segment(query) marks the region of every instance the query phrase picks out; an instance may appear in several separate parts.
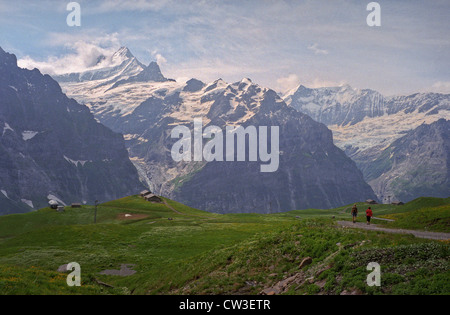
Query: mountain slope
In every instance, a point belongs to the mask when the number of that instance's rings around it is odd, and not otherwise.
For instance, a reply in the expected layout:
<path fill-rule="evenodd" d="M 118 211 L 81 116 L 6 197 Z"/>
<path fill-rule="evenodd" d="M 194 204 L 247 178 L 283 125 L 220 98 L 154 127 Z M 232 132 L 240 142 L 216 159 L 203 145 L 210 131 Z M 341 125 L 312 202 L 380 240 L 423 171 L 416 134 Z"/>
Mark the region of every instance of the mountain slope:
<path fill-rule="evenodd" d="M 422 195 L 437 197 L 448 197 L 450 193 L 450 121 L 442 119 L 429 125 L 422 125 L 411 131 L 384 150 L 379 157 L 368 166 L 367 174 L 369 182 L 379 197 L 384 196 L 391 196 L 391 200 L 397 199 L 404 201 L 410 201 Z"/>
<path fill-rule="evenodd" d="M 83 202 L 92 203 L 96 200 L 105 201 L 134 193 L 142 187 L 138 179 L 137 172 L 129 160 L 122 135 L 113 132 L 96 121 L 87 107 L 80 105 L 74 100 L 66 97 L 57 82 L 47 75 L 42 75 L 36 68 L 32 71 L 18 68 L 16 57 L 0 49 L 0 190 L 0 210 L 2 214 L 35 209 L 47 205 L 48 199 L 56 199 L 68 204 L 72 202 Z"/>
<path fill-rule="evenodd" d="M 78 83 L 61 82 L 64 89 L 69 95 L 88 105 L 97 119 L 114 130 L 123 133 L 132 160 L 153 191 L 199 209 L 217 212 L 273 212 L 314 207 L 331 207 L 369 198 L 376 198 L 369 186 L 365 183 L 360 172 L 351 160 L 340 150 L 333 145 L 331 132 L 322 124 L 316 123 L 308 117 L 288 107 L 274 91 L 261 87 L 247 78 L 230 84 L 220 79 L 207 84 L 195 79 L 182 83 L 171 80 L 154 81 L 142 80 L 130 80 L 117 83 L 98 84 L 109 79 Z M 260 170 L 261 161 L 253 162 L 222 162 L 215 161 L 175 162 L 171 155 L 171 148 L 177 140 L 170 137 L 171 131 L 175 126 L 184 125 L 192 130 L 195 118 L 202 119 L 203 127 L 216 126 L 223 130 L 228 126 L 268 126 L 278 126 L 280 130 L 280 163 L 277 172 L 262 174 Z"/>

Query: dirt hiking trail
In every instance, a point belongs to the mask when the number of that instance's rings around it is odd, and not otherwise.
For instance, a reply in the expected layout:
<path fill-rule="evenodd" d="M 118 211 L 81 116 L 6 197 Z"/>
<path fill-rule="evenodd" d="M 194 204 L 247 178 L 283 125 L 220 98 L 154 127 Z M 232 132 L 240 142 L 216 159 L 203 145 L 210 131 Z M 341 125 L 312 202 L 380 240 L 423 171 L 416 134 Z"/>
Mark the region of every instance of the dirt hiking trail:
<path fill-rule="evenodd" d="M 375 224 L 368 225 L 365 223 L 359 222 L 353 223 L 350 221 L 339 221 L 337 222 L 340 226 L 345 227 L 356 228 L 369 230 L 385 232 L 389 233 L 410 234 L 414 235 L 415 237 L 422 238 L 440 240 L 450 240 L 450 233 L 420 231 L 414 230 L 396 229 L 380 227 Z"/>

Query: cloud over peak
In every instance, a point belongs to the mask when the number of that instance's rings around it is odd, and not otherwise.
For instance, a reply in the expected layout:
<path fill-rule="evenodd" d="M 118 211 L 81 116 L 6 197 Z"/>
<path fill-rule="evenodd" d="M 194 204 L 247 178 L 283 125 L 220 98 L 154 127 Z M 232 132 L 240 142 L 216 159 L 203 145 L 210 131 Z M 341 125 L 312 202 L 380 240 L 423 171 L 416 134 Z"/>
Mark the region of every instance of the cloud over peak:
<path fill-rule="evenodd" d="M 58 75 L 68 73 L 82 72 L 101 68 L 110 67 L 118 65 L 121 61 L 113 58 L 112 57 L 120 46 L 115 44 L 105 48 L 101 46 L 98 42 L 93 41 L 89 42 L 81 40 L 78 40 L 73 43 L 67 44 L 65 46 L 71 53 L 61 56 L 51 56 L 46 59 L 48 60 L 40 61 L 36 60 L 29 56 L 26 56 L 18 60 L 18 66 L 23 68 L 30 69 L 37 68 L 42 72 L 51 75 Z"/>

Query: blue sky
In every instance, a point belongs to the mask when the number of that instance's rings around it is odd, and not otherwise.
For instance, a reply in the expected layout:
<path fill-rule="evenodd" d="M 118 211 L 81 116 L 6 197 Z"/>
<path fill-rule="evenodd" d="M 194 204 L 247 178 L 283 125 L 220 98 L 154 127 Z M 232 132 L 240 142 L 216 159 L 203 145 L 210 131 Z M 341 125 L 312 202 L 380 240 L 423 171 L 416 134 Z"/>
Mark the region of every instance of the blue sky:
<path fill-rule="evenodd" d="M 371 88 L 387 95 L 430 91 L 450 93 L 450 24 L 449 20 L 450 1 L 444 0 L 419 1 L 411 0 L 377 1 L 381 7 L 381 27 L 369 27 L 366 22 L 368 1 L 354 0 L 311 1 L 287 0 L 159 0 L 155 1 L 137 0 L 130 1 L 102 0 L 77 1 L 81 7 L 81 27 L 69 27 L 66 22 L 68 0 L 11 1 L 0 0 L 0 46 L 5 50 L 16 54 L 22 66 L 35 66 L 51 74 L 85 69 L 92 54 L 100 52 L 110 53 L 122 46 L 127 46 L 140 61 L 146 64 L 154 60 L 158 61 L 165 76 L 181 80 L 193 77 L 209 82 L 219 78 L 232 83 L 247 77 L 259 84 L 280 91 L 292 88 L 299 84 L 311 87 L 340 85 L 345 83 L 357 88 Z"/>

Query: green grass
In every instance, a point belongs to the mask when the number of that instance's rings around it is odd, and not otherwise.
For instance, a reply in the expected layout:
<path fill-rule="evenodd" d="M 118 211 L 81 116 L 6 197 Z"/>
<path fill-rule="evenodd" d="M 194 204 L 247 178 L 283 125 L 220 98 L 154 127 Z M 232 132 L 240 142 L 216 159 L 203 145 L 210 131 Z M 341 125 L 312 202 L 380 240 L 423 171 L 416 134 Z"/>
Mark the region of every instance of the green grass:
<path fill-rule="evenodd" d="M 138 196 L 131 196 L 99 205 L 96 224 L 94 224 L 94 207 L 66 208 L 63 214 L 47 208 L 27 214 L 0 216 L 0 294 L 257 294 L 264 288 L 299 271 L 298 266 L 303 257 L 311 256 L 314 262 L 304 270 L 319 266 L 338 249 L 337 243 L 345 245 L 366 241 L 358 250 L 352 247 L 339 252 L 329 263 L 331 267 L 316 279 L 328 279 L 325 287 L 321 288 L 315 282 L 290 288 L 286 294 L 340 293 L 344 290 L 357 289 L 366 294 L 449 294 L 448 243 L 418 239 L 410 235 L 397 235 L 377 232 L 338 228 L 334 221 L 349 218 L 350 205 L 330 210 L 309 209 L 276 214 L 215 214 L 197 210 L 165 198 L 168 205 L 147 202 Z M 374 214 L 396 218 L 398 226 L 443 231 L 448 231 L 449 199 L 421 198 L 400 207 L 373 204 Z M 371 256 L 383 262 L 385 286 L 380 289 L 367 287 L 364 281 L 367 272 L 364 265 Z M 71 262 L 78 262 L 81 266 L 82 287 L 69 287 L 65 284 L 66 275 L 56 271 L 59 266 Z M 135 275 L 126 277 L 101 275 L 100 271 L 107 269 L 119 269 L 121 264 L 134 264 Z M 118 220 L 118 214 L 146 215 L 134 220 Z M 382 260 L 397 248 L 404 254 L 392 260 Z M 408 256 L 408 251 L 434 255 L 433 260 L 427 261 L 419 255 Z M 115 288 L 101 286 L 98 281 L 109 284 Z M 358 203 L 358 207 L 365 210 L 366 204 Z"/>
<path fill-rule="evenodd" d="M 450 232 L 450 205 L 441 205 L 443 206 L 431 207 L 426 207 L 415 210 L 383 216 L 385 218 L 395 220 L 394 222 L 385 223 L 386 226 L 392 228 L 397 228 L 419 230 L 438 232 Z"/>
<path fill-rule="evenodd" d="M 339 249 L 338 243 L 345 247 L 356 243 L 365 242 L 359 249 L 348 248 L 342 251 L 326 265 L 332 267 L 314 278 L 314 281 L 300 286 L 294 285 L 285 293 L 299 295 L 320 293 L 325 294 L 339 294 L 345 290 L 358 290 L 363 294 L 450 294 L 449 263 L 448 259 L 450 254 L 448 245 L 417 239 L 409 235 L 397 235 L 350 229 L 346 230 L 331 228 L 332 220 L 321 218 L 298 222 L 287 229 L 258 234 L 248 240 L 229 248 L 209 252 L 189 265 L 204 271 L 183 285 L 174 285 L 175 289 L 168 292 L 176 294 L 258 294 L 264 288 L 299 272 L 299 264 L 306 257 L 312 257 L 313 263 L 304 270 L 312 270 Z M 365 266 L 372 261 L 379 261 L 383 271 L 383 285 L 379 288 L 368 287 L 365 281 L 368 273 Z M 419 274 L 423 282 L 420 287 L 412 286 L 405 286 L 405 282 L 416 281 Z M 327 280 L 324 290 L 318 290 L 317 281 Z M 206 263 L 206 256 L 217 259 Z M 386 258 L 396 255 L 393 262 Z"/>

